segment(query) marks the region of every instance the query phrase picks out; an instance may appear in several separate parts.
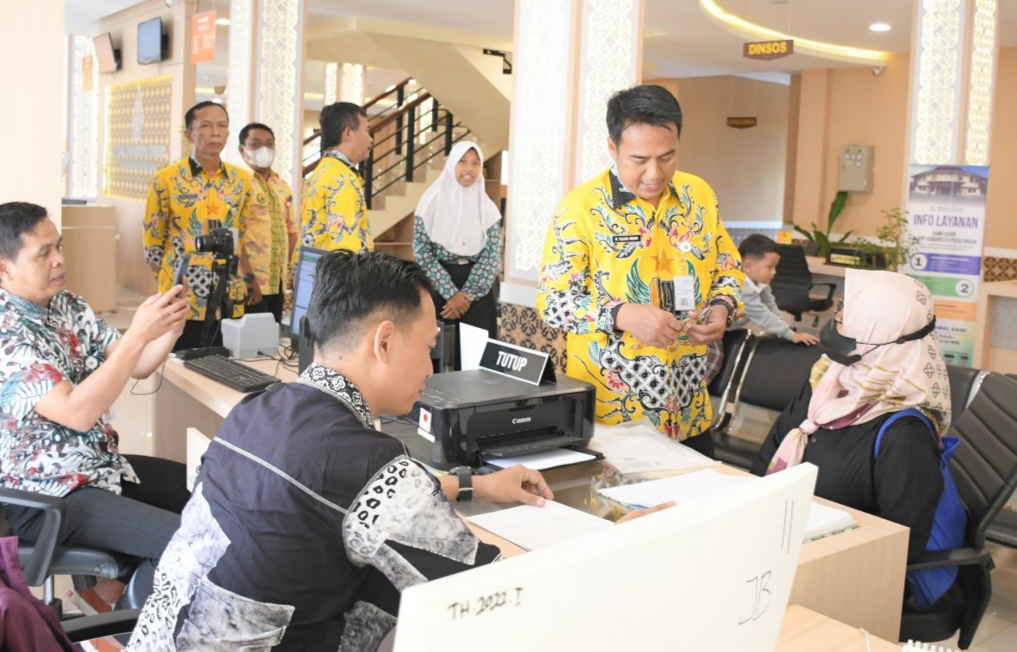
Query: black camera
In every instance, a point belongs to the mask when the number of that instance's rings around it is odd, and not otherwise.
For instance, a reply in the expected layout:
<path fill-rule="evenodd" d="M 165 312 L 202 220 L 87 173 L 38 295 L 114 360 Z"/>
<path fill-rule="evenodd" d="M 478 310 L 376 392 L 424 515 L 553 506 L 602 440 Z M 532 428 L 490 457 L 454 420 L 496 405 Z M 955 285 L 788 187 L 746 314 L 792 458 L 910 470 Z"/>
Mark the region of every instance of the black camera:
<path fill-rule="evenodd" d="M 226 228 L 212 228 L 208 234 L 195 237 L 195 251 L 203 253 L 213 253 L 228 259 L 233 256 L 234 248 L 234 243 L 232 231 Z"/>

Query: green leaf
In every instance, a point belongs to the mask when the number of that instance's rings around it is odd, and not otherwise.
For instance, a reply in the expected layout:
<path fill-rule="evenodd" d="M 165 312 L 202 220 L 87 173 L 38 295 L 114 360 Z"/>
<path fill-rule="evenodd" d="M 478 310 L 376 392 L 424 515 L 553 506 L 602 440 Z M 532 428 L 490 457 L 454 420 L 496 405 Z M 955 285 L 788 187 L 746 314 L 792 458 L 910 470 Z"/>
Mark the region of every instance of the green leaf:
<path fill-rule="evenodd" d="M 797 225 L 793 225 L 793 228 L 808 239 L 810 241 L 816 241 L 811 232 L 805 230 Z"/>
<path fill-rule="evenodd" d="M 634 261 L 626 278 L 628 299 L 633 303 L 647 305 L 651 302 L 650 290 L 648 284 L 643 281 L 639 274 L 638 261 Z"/>
<path fill-rule="evenodd" d="M 845 207 L 848 196 L 847 191 L 839 191 L 832 202 L 830 208 L 828 219 L 827 234 L 832 230 L 833 225 Z"/>
<path fill-rule="evenodd" d="M 848 238 L 852 235 L 853 231 L 853 230 L 846 232 L 837 242 L 838 244 L 842 244 L 846 243 Z"/>
<path fill-rule="evenodd" d="M 191 212 L 188 227 L 188 232 L 193 238 L 204 234 L 203 226 L 197 216 L 197 211 L 196 209 Z"/>

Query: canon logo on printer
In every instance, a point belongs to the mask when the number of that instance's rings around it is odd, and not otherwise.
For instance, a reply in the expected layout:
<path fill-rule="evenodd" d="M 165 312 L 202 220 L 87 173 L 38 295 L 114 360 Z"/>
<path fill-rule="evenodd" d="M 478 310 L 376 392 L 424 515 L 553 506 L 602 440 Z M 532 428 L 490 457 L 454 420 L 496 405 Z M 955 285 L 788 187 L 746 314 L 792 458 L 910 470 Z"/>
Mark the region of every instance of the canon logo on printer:
<path fill-rule="evenodd" d="M 528 423 L 532 421 L 532 417 L 524 417 L 522 418 L 516 418 L 512 419 L 512 424 L 515 425 L 519 424 Z"/>

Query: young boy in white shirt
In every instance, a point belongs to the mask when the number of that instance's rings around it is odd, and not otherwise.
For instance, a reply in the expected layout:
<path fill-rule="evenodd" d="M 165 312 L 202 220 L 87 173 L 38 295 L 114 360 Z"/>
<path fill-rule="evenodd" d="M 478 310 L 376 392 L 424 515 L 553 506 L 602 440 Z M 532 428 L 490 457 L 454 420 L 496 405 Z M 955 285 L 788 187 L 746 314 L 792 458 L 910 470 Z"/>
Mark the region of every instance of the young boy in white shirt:
<path fill-rule="evenodd" d="M 772 239 L 760 234 L 753 234 L 746 237 L 739 246 L 745 275 L 745 282 L 742 295 L 745 316 L 733 324 L 731 328 L 744 328 L 750 321 L 766 332 L 800 344 L 813 345 L 820 341 L 813 335 L 794 331 L 781 316 L 769 284 L 773 280 L 780 257 L 777 245 Z"/>

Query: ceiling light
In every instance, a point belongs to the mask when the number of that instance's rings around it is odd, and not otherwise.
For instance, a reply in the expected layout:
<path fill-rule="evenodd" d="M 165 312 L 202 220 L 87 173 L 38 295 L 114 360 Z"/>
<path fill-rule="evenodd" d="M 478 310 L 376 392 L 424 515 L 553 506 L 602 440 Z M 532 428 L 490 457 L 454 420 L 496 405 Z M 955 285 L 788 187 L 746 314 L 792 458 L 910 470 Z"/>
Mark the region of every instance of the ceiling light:
<path fill-rule="evenodd" d="M 231 22 L 229 18 L 221 17 L 223 18 L 219 18 L 215 21 L 216 25 L 223 26 L 228 26 L 232 23 Z"/>
<path fill-rule="evenodd" d="M 417 85 L 417 80 L 412 78 L 408 81 L 409 86 L 410 85 Z"/>
<path fill-rule="evenodd" d="M 717 0 L 698 0 L 701 9 L 709 19 L 727 30 L 749 39 L 774 40 L 793 40 L 795 53 L 809 54 L 823 58 L 853 63 L 861 63 L 869 65 L 884 65 L 889 58 L 889 53 L 845 46 L 801 38 L 755 24 L 725 10 L 718 5 Z"/>
<path fill-rule="evenodd" d="M 868 30 L 875 32 L 887 32 L 891 30 L 891 26 L 887 23 L 882 22 L 878 22 L 870 25 Z"/>

